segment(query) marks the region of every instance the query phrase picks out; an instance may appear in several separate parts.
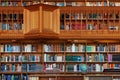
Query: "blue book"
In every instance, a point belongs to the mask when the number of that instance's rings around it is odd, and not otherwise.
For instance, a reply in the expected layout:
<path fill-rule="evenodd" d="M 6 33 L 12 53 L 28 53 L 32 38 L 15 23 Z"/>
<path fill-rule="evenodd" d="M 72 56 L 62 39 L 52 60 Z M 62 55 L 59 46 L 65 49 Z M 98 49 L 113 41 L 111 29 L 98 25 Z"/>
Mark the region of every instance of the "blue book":
<path fill-rule="evenodd" d="M 77 71 L 80 71 L 80 66 L 81 65 L 77 64 Z"/>
<path fill-rule="evenodd" d="M 95 61 L 98 61 L 98 55 L 96 53 L 95 57 Z"/>
<path fill-rule="evenodd" d="M 36 64 L 31 64 L 31 71 L 34 71 L 35 73 L 36 69 Z"/>
<path fill-rule="evenodd" d="M 34 71 L 32 72 L 36 71 L 36 64 L 29 64 L 29 71 Z"/>
<path fill-rule="evenodd" d="M 27 64 L 22 64 L 22 71 L 27 71 Z"/>
<path fill-rule="evenodd" d="M 32 55 L 29 57 L 31 58 L 30 61 L 35 61 L 35 57 L 36 56 Z"/>
<path fill-rule="evenodd" d="M 20 80 L 19 77 L 19 75 L 15 75 L 14 80 Z"/>
<path fill-rule="evenodd" d="M 11 75 L 7 75 L 7 80 L 11 80 Z"/>
<path fill-rule="evenodd" d="M 60 26 L 60 30 L 64 30 L 64 25 L 62 23 Z"/>
<path fill-rule="evenodd" d="M 23 6 L 27 6 L 27 2 L 23 2 Z"/>
<path fill-rule="evenodd" d="M 100 62 L 104 61 L 103 60 L 103 54 L 101 52 L 99 58 L 100 58 Z"/>
<path fill-rule="evenodd" d="M 2 30 L 7 30 L 7 25 L 8 24 L 4 23 L 2 25 Z"/>
<path fill-rule="evenodd" d="M 13 6 L 18 6 L 18 3 L 17 2 L 13 2 Z"/>
<path fill-rule="evenodd" d="M 28 75 L 26 75 L 26 80 L 28 80 Z"/>
<path fill-rule="evenodd" d="M 7 52 L 12 52 L 12 46 L 11 45 L 7 45 Z"/>
<path fill-rule="evenodd" d="M 7 65 L 6 64 L 2 64 L 1 69 L 4 73 L 5 72 L 7 71 Z"/>
<path fill-rule="evenodd" d="M 119 68 L 119 64 L 115 64 L 115 67 L 114 68 L 118 69 Z"/>
<path fill-rule="evenodd" d="M 22 80 L 26 80 L 26 76 L 24 74 L 22 77 Z"/>
<path fill-rule="evenodd" d="M 77 59 L 77 61 L 82 61 L 82 56 L 78 56 Z"/>
<path fill-rule="evenodd" d="M 35 71 L 42 71 L 42 65 L 40 64 L 36 64 L 35 67 Z"/>
<path fill-rule="evenodd" d="M 28 80 L 28 75 L 22 75 L 22 80 Z"/>

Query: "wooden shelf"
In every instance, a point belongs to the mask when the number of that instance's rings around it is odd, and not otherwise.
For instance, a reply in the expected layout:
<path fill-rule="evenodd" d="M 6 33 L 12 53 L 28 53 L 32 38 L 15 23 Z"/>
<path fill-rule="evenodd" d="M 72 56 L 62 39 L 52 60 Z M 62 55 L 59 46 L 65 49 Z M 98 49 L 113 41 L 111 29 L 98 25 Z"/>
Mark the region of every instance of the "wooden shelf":
<path fill-rule="evenodd" d="M 60 33 L 61 33 L 59 37 L 61 38 L 59 39 L 106 39 L 104 38 L 109 39 L 119 39 L 120 35 L 119 36 L 120 31 L 114 31 L 110 30 L 108 31 L 109 30 L 99 31 L 91 30 L 93 31 L 86 30 L 82 31 L 84 30 L 80 31 L 82 30 L 77 30 L 63 31 L 65 30 L 62 31 L 61 29 Z M 114 34 L 113 35 L 113 33 L 114 33 Z"/>
<path fill-rule="evenodd" d="M 96 79 L 92 77 L 97 77 L 101 79 L 108 80 L 106 77 L 108 77 L 112 80 L 116 79 L 120 79 L 120 72 L 103 72 L 104 69 L 118 68 L 120 69 L 120 61 L 114 61 L 113 56 L 116 55 L 120 56 L 120 6 L 112 6 L 118 3 L 120 4 L 120 0 L 63 0 L 37 0 L 39 1 L 33 0 L 9 0 L 5 2 L 5 0 L 0 0 L 0 27 L 1 25 L 0 32 L 0 57 L 0 77 L 5 76 L 5 77 L 11 75 L 16 75 L 20 76 L 20 80 L 23 79 L 23 76 L 37 78 L 39 78 L 34 80 L 86 80 L 91 78 Z M 85 74 L 81 72 L 81 65 L 86 64 L 88 70 Z M 106 3 L 106 5 L 95 6 L 96 2 Z M 22 27 L 19 29 L 13 28 L 15 23 L 16 23 Z M 19 52 L 14 52 L 13 48 L 16 48 L 19 47 Z M 8 72 L 1 72 L 3 71 L 8 69 Z M 80 3 L 82 5 L 76 5 L 76 3 Z M 86 5 L 90 3 L 90 4 L 94 3 L 94 5 Z M 20 72 L 16 71 L 21 68 Z M 13 5 L 14 2 L 18 2 L 16 4 Z M 62 3 L 65 5 L 58 5 Z M 35 71 L 29 71 L 33 69 Z M 4 1 L 6 4 L 4 6 Z M 11 3 L 12 5 L 7 4 Z M 48 4 L 51 3 L 51 5 Z M 4 25 L 5 23 L 5 29 Z M 6 52 L 9 51 L 11 52 Z"/>

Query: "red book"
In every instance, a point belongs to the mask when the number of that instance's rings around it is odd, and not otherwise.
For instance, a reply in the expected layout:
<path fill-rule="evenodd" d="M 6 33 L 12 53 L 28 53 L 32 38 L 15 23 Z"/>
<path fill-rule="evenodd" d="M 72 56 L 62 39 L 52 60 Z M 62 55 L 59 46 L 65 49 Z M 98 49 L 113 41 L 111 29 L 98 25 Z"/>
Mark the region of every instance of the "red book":
<path fill-rule="evenodd" d="M 114 68 L 114 64 L 110 64 L 110 68 L 114 69 L 112 68 Z"/>
<path fill-rule="evenodd" d="M 86 30 L 86 24 L 82 24 L 82 28 L 80 29 L 85 30 Z"/>
<path fill-rule="evenodd" d="M 76 30 L 80 30 L 80 25 L 81 27 L 80 23 L 76 23 L 75 25 L 76 29 L 75 27 Z"/>

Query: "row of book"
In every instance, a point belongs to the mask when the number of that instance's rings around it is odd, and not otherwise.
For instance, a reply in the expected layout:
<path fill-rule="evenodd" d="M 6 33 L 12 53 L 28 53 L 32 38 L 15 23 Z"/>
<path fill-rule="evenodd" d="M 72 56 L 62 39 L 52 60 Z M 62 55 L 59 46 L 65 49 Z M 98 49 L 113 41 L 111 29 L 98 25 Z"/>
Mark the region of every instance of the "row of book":
<path fill-rule="evenodd" d="M 64 56 L 60 55 L 50 54 L 52 55 L 48 54 L 44 54 L 44 62 L 60 62 L 64 61 Z"/>
<path fill-rule="evenodd" d="M 5 1 L 7 2 L 1 2 L 1 6 L 18 6 L 18 3 L 16 2 L 9 2 Z"/>
<path fill-rule="evenodd" d="M 48 44 L 46 45 L 45 43 L 44 48 L 44 52 L 52 52 L 53 50 L 53 52 L 57 51 L 55 52 L 60 51 L 73 52 L 86 52 L 84 51 L 89 52 L 112 52 L 113 50 L 113 52 L 117 51 L 115 52 L 120 51 L 120 45 L 119 44 L 113 45 L 115 44 L 111 45 L 107 45 L 109 46 L 103 44 L 93 45 L 88 45 L 80 44 L 76 44 L 72 43 L 74 44 L 67 44 L 66 46 L 64 45 L 58 45 Z"/>
<path fill-rule="evenodd" d="M 98 77 L 94 76 L 95 77 L 89 76 L 91 77 L 86 77 L 85 80 L 113 80 L 115 79 L 110 76 L 96 76 Z"/>
<path fill-rule="evenodd" d="M 27 44 L 23 47 L 23 51 L 26 52 L 37 52 L 38 48 L 38 46 L 36 45 Z"/>
<path fill-rule="evenodd" d="M 71 76 L 67 77 L 63 76 L 65 77 L 56 77 L 58 78 L 54 77 L 41 77 L 33 76 L 29 76 L 29 80 L 83 80 L 83 77 L 78 76 L 80 77 L 78 77 L 74 76 L 76 77 Z"/>
<path fill-rule="evenodd" d="M 32 77 L 34 76 L 30 76 L 28 79 L 28 75 L 22 75 L 22 79 L 21 79 L 20 75 L 3 75 L 2 73 L 2 80 L 40 80 L 38 79 L 40 78 L 36 76 Z M 120 78 L 119 77 L 113 78 L 110 76 L 99 76 L 95 77 L 94 75 L 94 77 L 90 76 L 91 77 L 85 77 L 85 80 L 97 80 L 95 79 L 100 80 L 120 80 Z M 83 80 L 83 78 L 81 77 L 61 77 L 59 78 L 58 76 L 58 80 L 73 80 L 71 79 L 79 80 Z M 44 79 L 51 80 L 56 80 L 56 78 L 42 78 L 44 80 Z M 41 80 L 41 77 L 40 79 Z"/>
<path fill-rule="evenodd" d="M 40 55 L 34 55 L 30 54 L 32 55 L 29 54 L 27 55 L 2 55 L 1 59 L 0 57 L 1 62 L 40 62 Z"/>
<path fill-rule="evenodd" d="M 28 80 L 28 75 L 22 75 L 22 78 L 21 75 L 16 75 L 6 74 L 2 74 L 0 79 L 3 80 Z"/>
<path fill-rule="evenodd" d="M 66 55 L 64 58 L 64 55 L 60 55 L 50 54 L 44 54 L 44 62 L 61 62 L 66 61 L 81 62 L 85 61 L 92 62 L 103 62 L 107 61 L 111 62 L 116 61 L 120 61 L 119 56 L 120 58 L 120 55 L 110 54 L 105 54 L 102 53 L 98 54 L 94 54 L 80 55 L 72 55 L 74 54 L 70 55 Z M 27 54 L 29 55 L 2 55 L 2 57 L 0 59 L 1 62 L 40 62 L 41 56 L 39 55 Z"/>
<path fill-rule="evenodd" d="M 117 64 L 113 63 L 109 63 L 111 64 L 104 63 L 106 64 L 90 64 L 86 65 L 88 66 L 88 72 L 103 72 L 104 69 L 120 69 L 120 64 L 115 63 Z"/>
<path fill-rule="evenodd" d="M 113 78 L 113 80 L 120 80 L 119 76 L 118 78 Z"/>
<path fill-rule="evenodd" d="M 30 5 L 39 4 L 41 2 L 39 1 L 26 2 L 24 0 L 24 3 L 23 1 L 21 5 L 21 2 L 15 2 L 11 1 L 13 2 L 8 1 L 4 1 L 4 3 L 2 0 L 1 5 L 2 6 L 26 6 Z"/>
<path fill-rule="evenodd" d="M 21 64 L 23 65 L 17 64 L 2 64 L 1 67 L 1 71 L 4 72 L 22 72 L 20 71 L 25 72 L 41 72 L 42 70 L 42 65 L 40 64 Z"/>
<path fill-rule="evenodd" d="M 88 64 L 88 72 L 103 72 L 104 68 L 104 66 L 100 64 Z"/>
<path fill-rule="evenodd" d="M 66 77 L 68 76 L 64 77 L 66 76 L 62 77 L 58 77 L 57 80 L 84 80 L 84 78 L 80 76 L 72 76 Z M 53 79 L 51 80 L 55 80 L 57 79 Z"/>
<path fill-rule="evenodd" d="M 27 72 L 39 72 L 43 71 L 43 69 L 42 64 L 22 64 L 22 71 Z"/>
<path fill-rule="evenodd" d="M 106 64 L 87 64 L 87 72 L 103 72 L 104 69 L 120 69 L 120 64 L 108 64 L 104 63 Z M 81 64 L 67 64 L 66 67 L 66 72 L 81 72 Z"/>
<path fill-rule="evenodd" d="M 4 44 L 6 45 L 1 45 L 1 52 L 22 52 L 20 51 L 25 52 L 37 52 L 37 46 L 36 45 L 28 44 L 23 45 L 25 46 L 16 45 L 8 44 Z"/>
<path fill-rule="evenodd" d="M 42 65 L 43 64 L 21 64 L 23 65 L 17 64 L 2 64 L 1 67 L 1 71 L 4 72 L 10 72 L 8 71 L 15 72 L 22 72 L 20 71 L 25 72 L 42 72 L 44 69 L 44 72 L 48 73 L 63 72 L 64 72 L 65 68 L 66 67 L 66 72 L 81 72 L 81 64 L 66 64 L 66 66 L 64 64 L 58 64 L 54 63 L 52 64 L 44 64 L 43 68 Z M 87 64 L 87 72 L 103 72 L 104 69 L 120 69 L 120 64 L 110 63 L 111 64 L 104 63 L 106 64 L 99 64 L 95 63 L 97 64 Z"/>
<path fill-rule="evenodd" d="M 44 52 L 49 52 L 54 51 L 58 52 L 56 51 L 65 51 L 65 49 L 64 44 L 44 44 L 43 49 L 44 47 Z"/>
<path fill-rule="evenodd" d="M 20 72 L 21 70 L 21 65 L 19 64 L 2 64 L 1 67 L 1 71 L 3 72 L 7 72 L 9 71 L 14 72 Z"/>
<path fill-rule="evenodd" d="M 20 19 L 18 20 L 23 20 L 23 14 L 17 13 L 16 14 L 14 13 L 9 14 L 11 13 L 7 14 L 2 13 L 4 14 L 2 14 L 1 12 L 1 17 L 2 15 L 1 19 L 2 18 L 1 20 L 15 20 Z"/>
<path fill-rule="evenodd" d="M 62 24 L 61 22 L 60 29 L 61 30 L 119 30 L 119 26 L 117 23 L 116 25 L 111 23 L 110 25 L 109 23 L 109 25 L 102 22 L 102 25 L 101 23 L 93 22 L 95 23 L 89 22 L 91 23 L 86 23 L 82 22 L 84 23 L 76 22 L 67 22 L 66 24 Z"/>
<path fill-rule="evenodd" d="M 2 78 L 0 79 L 5 80 L 39 80 L 39 77 L 35 76 L 34 77 L 32 76 L 31 75 L 28 79 L 28 75 L 23 74 L 22 77 L 22 79 L 20 75 L 8 75 L 10 74 L 6 75 L 2 74 Z M 95 79 L 100 80 L 120 80 L 120 78 L 118 77 L 113 78 L 115 77 L 112 78 L 111 76 L 96 76 L 98 77 L 94 76 L 87 76 L 86 78 L 85 76 L 85 80 L 97 80 Z M 58 77 L 58 80 L 69 80 L 67 79 L 72 80 L 73 79 L 77 80 L 81 80 L 84 78 L 81 77 L 74 77 L 70 76 L 72 77 Z M 52 80 L 56 80 L 56 78 L 52 78 L 48 77 L 50 78 L 40 78 L 40 80 L 43 79 Z"/>
<path fill-rule="evenodd" d="M 58 72 L 59 73 L 60 72 L 64 72 L 64 65 L 62 64 L 58 64 L 55 63 L 51 64 L 44 64 L 44 72 L 49 73 L 54 73 Z"/>
<path fill-rule="evenodd" d="M 96 76 L 92 77 L 86 77 L 86 80 L 120 80 L 120 78 L 118 77 L 113 78 L 115 77 L 112 78 L 111 76 L 100 76 L 94 77 Z"/>
<path fill-rule="evenodd" d="M 1 52 L 20 52 L 21 50 L 20 51 L 20 46 L 19 45 L 15 45 L 5 44 L 6 45 L 1 45 Z"/>
<path fill-rule="evenodd" d="M 86 52 L 84 51 L 89 52 L 105 52 L 109 51 L 107 52 L 111 51 L 109 52 L 115 51 L 113 52 L 117 51 L 120 51 L 120 45 L 119 44 L 117 45 L 118 44 L 114 45 L 108 45 L 108 46 L 103 44 L 95 45 L 85 45 L 87 46 L 80 44 L 71 44 L 66 46 L 66 51 L 71 52 Z"/>
<path fill-rule="evenodd" d="M 116 61 L 114 59 L 115 56 L 112 58 L 113 55 L 112 54 L 109 54 L 108 56 L 107 55 L 103 55 L 101 52 L 100 54 L 89 54 L 85 56 L 84 55 L 67 55 L 65 57 L 63 55 L 55 55 L 55 54 L 44 54 L 44 62 L 64 62 L 65 61 L 68 62 L 68 61 L 71 61 L 71 62 L 84 62 L 84 61 L 87 61 L 87 62 L 105 62 L 105 61 Z M 118 60 L 118 61 L 120 61 Z M 117 55 L 118 56 L 118 55 Z M 65 58 L 65 59 L 64 59 Z M 117 60 L 116 60 L 117 61 Z"/>
<path fill-rule="evenodd" d="M 65 57 L 65 61 L 69 61 L 76 62 L 81 62 L 86 61 L 84 59 L 86 58 L 83 56 L 78 56 L 74 55 L 70 56 L 72 55 L 68 55 L 66 56 Z"/>
<path fill-rule="evenodd" d="M 66 72 L 81 72 L 80 64 L 73 64 L 75 65 L 71 64 L 67 64 L 66 67 Z"/>
<path fill-rule="evenodd" d="M 117 30 L 115 31 L 119 30 L 119 26 L 117 23 L 116 25 L 110 24 L 108 25 L 104 23 L 103 24 L 99 23 L 94 23 L 96 24 L 91 23 L 87 24 L 83 23 L 82 24 L 78 23 L 73 23 L 67 22 L 65 25 L 63 24 L 60 25 L 60 30 Z"/>
<path fill-rule="evenodd" d="M 74 55 L 74 53 L 71 55 L 64 55 L 66 56 L 62 55 L 48 54 L 44 54 L 44 62 L 85 62 L 83 61 L 90 62 L 119 62 L 120 60 L 120 55 L 118 54 L 113 54 L 107 53 L 109 54 L 105 54 L 101 52 L 98 54 L 94 54 L 96 53 L 90 54 L 89 53 L 85 55 L 84 54 L 82 55 Z"/>
<path fill-rule="evenodd" d="M 43 48 L 44 50 L 44 52 L 53 52 L 51 51 L 56 52 L 60 52 L 58 51 L 65 52 L 63 51 L 70 52 L 113 52 L 111 51 L 115 52 L 120 51 L 120 45 L 119 44 L 113 45 L 115 44 L 111 45 L 113 44 L 107 46 L 107 45 L 102 44 L 94 45 L 90 45 L 78 44 L 72 43 L 74 44 L 67 44 L 66 46 L 63 44 L 44 44 Z M 38 46 L 37 45 L 27 44 L 21 47 L 22 46 L 18 45 L 4 44 L 6 45 L 1 45 L 1 52 L 37 52 L 38 50 Z"/>
<path fill-rule="evenodd" d="M 11 24 L 9 23 L 1 23 L 2 28 L 0 29 L 3 30 L 22 30 L 23 26 L 23 25 L 24 24 L 15 22 Z"/>
<path fill-rule="evenodd" d="M 34 76 L 29 76 L 29 79 L 27 80 L 40 80 L 39 77 L 36 76 L 32 77 Z"/>
<path fill-rule="evenodd" d="M 60 20 L 65 20 L 63 19 L 69 20 L 73 20 L 86 19 L 86 14 L 81 13 L 77 13 L 69 14 L 71 13 L 67 13 L 65 14 L 60 14 Z"/>
<path fill-rule="evenodd" d="M 100 53 L 101 54 L 88 54 L 86 57 L 86 61 L 89 62 L 101 62 L 110 61 L 110 57 L 104 54 Z"/>
<path fill-rule="evenodd" d="M 88 16 L 89 19 L 109 19 L 107 18 L 112 19 L 119 19 L 119 14 L 113 14 L 115 13 L 111 14 L 106 13 L 102 14 L 90 13 Z"/>
<path fill-rule="evenodd" d="M 71 13 L 67 13 L 65 14 L 61 14 L 60 16 L 61 21 L 62 20 L 66 19 L 64 20 L 78 20 L 82 19 L 80 20 L 84 19 L 82 20 L 86 19 L 90 20 L 88 19 L 93 20 L 91 19 L 95 20 L 94 19 L 98 20 L 107 19 L 111 20 L 112 19 L 119 19 L 119 14 L 115 13 L 111 14 L 106 13 L 102 14 L 103 13 L 99 14 L 101 13 L 89 13 L 88 15 L 81 13 L 73 13 L 69 14 Z"/>
<path fill-rule="evenodd" d="M 118 2 L 112 2 L 106 1 L 100 2 L 96 1 L 98 2 L 90 2 L 86 1 L 88 2 L 45 2 L 44 4 L 54 5 L 59 6 L 120 6 L 120 3 Z"/>
<path fill-rule="evenodd" d="M 87 72 L 101 72 L 105 69 L 104 68 L 102 65 L 98 64 L 91 64 L 89 65 L 88 63 L 87 68 Z M 66 72 L 81 72 L 81 64 L 67 64 L 66 67 Z"/>

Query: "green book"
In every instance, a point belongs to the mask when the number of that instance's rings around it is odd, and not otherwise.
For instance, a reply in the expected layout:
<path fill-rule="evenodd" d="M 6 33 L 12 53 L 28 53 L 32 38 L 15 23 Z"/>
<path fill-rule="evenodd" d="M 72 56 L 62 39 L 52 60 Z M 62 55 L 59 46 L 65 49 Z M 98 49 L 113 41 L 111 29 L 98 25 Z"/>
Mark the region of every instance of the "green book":
<path fill-rule="evenodd" d="M 86 46 L 86 52 L 91 52 L 92 50 L 92 46 Z"/>
<path fill-rule="evenodd" d="M 11 80 L 15 80 L 14 77 L 14 75 L 12 75 Z"/>
<path fill-rule="evenodd" d="M 66 56 L 66 61 L 73 61 L 73 60 L 72 56 Z"/>

